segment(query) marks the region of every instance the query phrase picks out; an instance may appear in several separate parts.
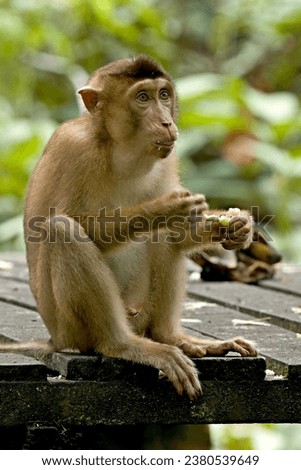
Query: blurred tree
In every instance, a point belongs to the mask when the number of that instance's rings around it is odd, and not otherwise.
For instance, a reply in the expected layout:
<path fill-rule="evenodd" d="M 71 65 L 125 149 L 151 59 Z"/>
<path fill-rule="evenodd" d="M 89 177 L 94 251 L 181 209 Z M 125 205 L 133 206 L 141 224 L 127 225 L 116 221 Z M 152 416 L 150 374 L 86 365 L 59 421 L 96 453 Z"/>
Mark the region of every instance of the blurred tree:
<path fill-rule="evenodd" d="M 75 90 L 85 82 L 89 73 L 111 60 L 141 53 L 149 54 L 160 61 L 176 79 L 180 102 L 180 124 L 181 137 L 178 147 L 184 183 L 194 191 L 204 191 L 212 206 L 224 207 L 240 205 L 246 207 L 259 206 L 258 218 L 270 213 L 275 216 L 268 229 L 287 259 L 301 260 L 301 255 L 295 248 L 301 241 L 301 141 L 300 137 L 301 119 L 300 105 L 301 5 L 300 0 L 168 0 L 164 2 L 157 0 L 54 0 L 50 3 L 45 0 L 0 0 L 0 59 L 0 124 L 2 130 L 0 144 L 0 249 L 22 247 L 22 201 L 29 175 L 49 136 L 59 123 L 80 113 Z"/>

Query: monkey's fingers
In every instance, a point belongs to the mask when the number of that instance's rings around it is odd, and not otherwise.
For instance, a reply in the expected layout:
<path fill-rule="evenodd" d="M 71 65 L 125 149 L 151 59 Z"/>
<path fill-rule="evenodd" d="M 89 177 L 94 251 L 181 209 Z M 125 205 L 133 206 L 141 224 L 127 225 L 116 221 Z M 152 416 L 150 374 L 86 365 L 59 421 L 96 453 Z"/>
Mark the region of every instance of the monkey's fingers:
<path fill-rule="evenodd" d="M 187 221 L 192 224 L 202 223 L 206 231 L 211 231 L 211 227 L 213 227 L 212 223 L 210 222 L 207 223 L 204 219 L 203 220 L 202 213 L 208 209 L 208 204 L 205 202 L 202 203 L 198 204 L 191 209 L 189 213 Z"/>
<path fill-rule="evenodd" d="M 168 217 L 174 217 L 176 216 L 185 217 L 189 216 L 192 212 L 197 213 L 207 209 L 207 204 L 204 195 L 200 194 L 195 195 L 191 195 L 188 191 L 175 191 L 171 193 L 164 196 L 156 201 L 156 208 L 160 213 L 160 215 L 164 214 Z M 151 204 L 155 203 L 153 200 Z"/>
<path fill-rule="evenodd" d="M 205 195 L 203 194 L 198 193 L 193 195 L 188 190 L 184 189 L 182 190 L 178 190 L 174 191 L 168 195 L 166 196 L 172 199 L 186 199 L 190 198 L 191 201 L 194 201 L 195 204 L 201 203 L 205 201 L 206 201 Z"/>
<path fill-rule="evenodd" d="M 206 201 L 206 198 L 204 194 L 198 193 L 190 197 L 194 198 L 196 204 L 198 204 Z"/>
<path fill-rule="evenodd" d="M 242 216 L 240 217 L 234 217 L 230 220 L 228 228 L 229 232 L 230 233 L 241 234 L 250 232 L 252 229 L 252 224 L 250 219 L 246 217 Z"/>
<path fill-rule="evenodd" d="M 211 243 L 220 243 L 226 240 L 227 236 L 227 228 L 223 226 L 220 225 L 219 222 L 213 221 L 209 221 L 205 219 L 204 225 L 204 229 L 206 233 L 207 232 L 211 234 Z"/>
<path fill-rule="evenodd" d="M 252 220 L 247 216 L 243 216 L 233 217 L 230 221 L 228 228 L 226 240 L 223 241 L 223 247 L 228 250 L 246 248 L 250 244 L 252 240 L 253 230 Z"/>
<path fill-rule="evenodd" d="M 192 208 L 197 208 L 199 206 L 203 206 L 207 208 L 208 208 L 208 205 L 207 205 L 205 196 L 201 194 L 196 194 L 198 195 L 190 195 L 186 197 L 179 198 L 179 207 L 187 208 L 194 209 Z"/>
<path fill-rule="evenodd" d="M 201 215 L 204 211 L 208 210 L 209 207 L 207 202 L 205 201 L 203 202 L 201 202 L 196 205 L 195 210 L 197 214 L 197 215 Z"/>
<path fill-rule="evenodd" d="M 246 235 L 246 236 L 241 237 L 240 239 L 236 239 L 232 240 L 233 239 L 227 239 L 222 241 L 222 245 L 225 249 L 229 250 L 233 250 L 242 249 L 247 247 L 249 243 L 249 236 Z"/>
<path fill-rule="evenodd" d="M 181 198 L 185 198 L 191 196 L 191 194 L 189 190 L 185 189 L 180 189 L 182 190 L 176 190 L 169 194 L 169 197 L 176 199 Z"/>
<path fill-rule="evenodd" d="M 178 199 L 174 201 L 173 206 L 173 211 L 172 215 L 175 216 L 191 217 L 195 218 L 204 211 L 208 209 L 208 205 L 203 195 L 196 195 L 192 196 L 184 197 Z"/>

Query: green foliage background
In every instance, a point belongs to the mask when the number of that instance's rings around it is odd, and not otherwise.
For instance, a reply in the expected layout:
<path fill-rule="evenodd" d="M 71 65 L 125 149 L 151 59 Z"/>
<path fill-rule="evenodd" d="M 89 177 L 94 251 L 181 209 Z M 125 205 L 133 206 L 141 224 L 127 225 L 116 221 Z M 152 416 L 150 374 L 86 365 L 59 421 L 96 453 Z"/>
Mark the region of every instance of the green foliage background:
<path fill-rule="evenodd" d="M 82 85 L 93 70 L 112 60 L 140 53 L 147 53 L 159 60 L 176 80 L 180 103 L 180 138 L 178 150 L 183 181 L 191 190 L 205 193 L 212 207 L 259 206 L 258 218 L 262 219 L 267 214 L 275 216 L 267 229 L 287 260 L 301 261 L 300 251 L 296 248 L 301 241 L 301 113 L 300 108 L 301 0 L 129 0 L 52 0 L 0 0 L 0 124 L 1 128 L 0 151 L 0 249 L 22 249 L 22 210 L 24 193 L 29 176 L 48 138 L 60 122 L 79 114 L 75 90 Z"/>

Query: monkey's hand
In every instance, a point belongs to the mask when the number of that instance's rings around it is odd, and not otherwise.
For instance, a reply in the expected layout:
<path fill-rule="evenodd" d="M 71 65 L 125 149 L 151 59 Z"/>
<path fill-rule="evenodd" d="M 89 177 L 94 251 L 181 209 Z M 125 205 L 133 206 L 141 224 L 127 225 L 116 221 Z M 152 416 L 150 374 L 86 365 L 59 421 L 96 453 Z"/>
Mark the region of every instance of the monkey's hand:
<path fill-rule="evenodd" d="M 226 237 L 222 244 L 223 247 L 228 250 L 247 248 L 252 241 L 253 237 L 254 226 L 252 216 L 246 211 L 241 211 L 239 215 L 230 218 L 229 224 L 226 231 Z"/>
<path fill-rule="evenodd" d="M 201 214 L 204 210 L 209 209 L 204 194 L 197 194 L 193 195 L 186 189 L 174 191 L 152 201 L 145 203 L 143 207 L 148 210 L 156 216 L 160 217 L 165 216 L 166 218 L 166 223 L 168 223 L 168 218 L 179 218 L 178 222 L 185 222 L 185 217 L 193 217 Z"/>

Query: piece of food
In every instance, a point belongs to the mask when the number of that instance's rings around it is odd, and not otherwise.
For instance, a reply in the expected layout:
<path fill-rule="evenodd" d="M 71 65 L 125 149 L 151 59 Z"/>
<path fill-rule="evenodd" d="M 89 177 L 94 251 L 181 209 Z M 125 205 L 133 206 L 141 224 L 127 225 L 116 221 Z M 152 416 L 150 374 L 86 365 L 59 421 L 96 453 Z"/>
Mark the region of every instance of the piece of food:
<path fill-rule="evenodd" d="M 230 222 L 231 217 L 225 216 L 226 215 L 222 215 L 219 217 L 219 221 L 220 225 L 224 226 L 228 226 Z"/>
<path fill-rule="evenodd" d="M 229 208 L 228 212 L 227 210 L 227 215 L 231 217 L 239 216 L 241 212 L 242 211 L 238 208 Z"/>
<path fill-rule="evenodd" d="M 205 214 L 205 216 L 206 220 L 219 222 L 222 226 L 227 227 L 229 224 L 232 217 L 234 217 L 239 216 L 241 212 L 239 208 L 229 208 L 229 210 L 223 214 L 219 215 L 213 214 Z"/>

